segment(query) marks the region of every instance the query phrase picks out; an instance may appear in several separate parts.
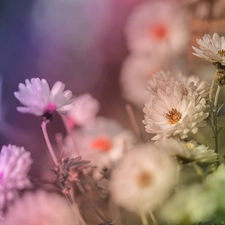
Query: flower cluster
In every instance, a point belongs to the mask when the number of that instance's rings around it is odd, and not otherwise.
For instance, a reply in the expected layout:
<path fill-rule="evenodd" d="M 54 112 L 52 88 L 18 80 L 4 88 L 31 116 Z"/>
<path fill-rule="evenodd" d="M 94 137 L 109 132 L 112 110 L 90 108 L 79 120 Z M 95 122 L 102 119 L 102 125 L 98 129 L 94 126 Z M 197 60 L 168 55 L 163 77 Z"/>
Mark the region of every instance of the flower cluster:
<path fill-rule="evenodd" d="M 143 110 L 145 114 L 144 124 L 147 132 L 150 133 L 157 134 L 151 139 L 156 140 L 162 137 L 172 137 L 177 136 L 183 139 L 188 137 L 188 133 L 191 132 L 195 134 L 198 130 L 198 127 L 201 127 L 205 125 L 205 120 L 208 116 L 208 113 L 205 111 L 207 107 L 205 98 L 203 98 L 203 95 L 199 93 L 203 90 L 203 94 L 207 90 L 207 86 L 202 85 L 202 90 L 198 90 L 199 86 L 197 87 L 194 82 L 186 81 L 183 82 L 169 74 L 162 71 L 155 74 L 152 79 L 148 83 L 149 96 L 149 101 L 147 101 Z"/>

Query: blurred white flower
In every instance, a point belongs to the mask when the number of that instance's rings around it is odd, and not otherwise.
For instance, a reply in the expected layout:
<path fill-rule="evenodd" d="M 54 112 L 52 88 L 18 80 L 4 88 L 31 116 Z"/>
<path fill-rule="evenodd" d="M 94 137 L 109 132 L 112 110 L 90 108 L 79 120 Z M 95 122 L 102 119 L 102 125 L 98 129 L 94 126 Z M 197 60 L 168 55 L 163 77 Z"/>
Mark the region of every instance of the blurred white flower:
<path fill-rule="evenodd" d="M 147 80 L 149 80 L 155 72 L 157 72 L 161 66 L 160 62 L 159 61 L 154 59 L 154 58 L 144 56 L 136 55 L 130 55 L 125 61 L 122 67 L 121 75 L 120 78 L 120 82 L 122 89 L 123 97 L 127 100 L 142 108 L 143 108 L 144 104 L 148 99 L 149 95 L 146 88 Z"/>
<path fill-rule="evenodd" d="M 53 193 L 48 193 L 44 191 L 40 190 L 35 193 L 27 193 L 20 199 L 13 204 L 7 213 L 5 218 L 4 225 L 13 225 L 17 224 L 30 225 L 39 224 L 44 225 L 48 225 L 52 224 L 57 225 L 72 225 L 76 224 L 76 219 L 71 208 L 66 200 L 62 197 L 57 194 Z"/>
<path fill-rule="evenodd" d="M 68 113 L 68 117 L 70 124 L 70 126 L 75 125 L 83 126 L 87 125 L 92 122 L 93 122 L 99 110 L 100 106 L 99 102 L 95 99 L 89 94 L 85 94 L 74 98 L 73 105 L 69 112 Z"/>
<path fill-rule="evenodd" d="M 19 85 L 19 91 L 14 93 L 15 97 L 26 107 L 17 107 L 17 110 L 22 113 L 29 113 L 33 114 L 37 116 L 43 116 L 47 119 L 51 118 L 52 114 L 56 111 L 60 113 L 67 113 L 71 106 L 72 101 L 72 92 L 68 90 L 64 91 L 66 85 L 59 81 L 54 84 L 51 90 L 50 89 L 46 79 L 33 78 L 30 80 L 26 79 L 25 84 L 21 83 Z"/>
<path fill-rule="evenodd" d="M 1 150 L 0 157 L 0 209 L 4 209 L 3 208 L 7 202 L 13 200 L 13 199 L 16 195 L 17 190 L 21 190 L 25 188 L 30 187 L 31 183 L 27 176 L 31 165 L 32 161 L 30 157 L 30 152 L 28 152 L 22 147 L 18 147 L 13 145 L 9 145 L 7 146 L 3 146 Z"/>
<path fill-rule="evenodd" d="M 75 142 L 81 154 L 83 159 L 91 160 L 91 165 L 97 166 L 101 168 L 104 166 L 108 167 L 112 166 L 112 164 L 116 163 L 120 160 L 124 153 L 124 151 L 129 150 L 134 144 L 136 140 L 134 134 L 130 131 L 123 128 L 115 121 L 111 119 L 107 119 L 102 117 L 97 117 L 94 122 L 84 127 L 79 128 L 74 131 L 73 136 Z M 72 142 L 69 136 L 65 140 L 65 152 L 67 156 L 72 157 L 77 156 L 73 148 Z"/>
<path fill-rule="evenodd" d="M 195 140 L 187 141 L 181 141 L 174 138 L 164 138 L 157 140 L 155 143 L 158 148 L 168 153 L 169 154 L 178 158 L 178 160 L 182 160 L 184 163 L 189 162 L 195 161 L 203 163 L 211 163 L 216 161 L 218 156 L 219 155 L 213 151 L 215 150 L 210 149 L 206 146 L 202 144 L 198 144 Z"/>
<path fill-rule="evenodd" d="M 193 54 L 208 61 L 216 63 L 217 62 L 218 62 L 223 65 L 225 65 L 225 37 L 223 36 L 220 37 L 217 33 L 214 33 L 212 37 L 208 34 L 203 35 L 203 39 L 196 39 L 197 44 L 199 45 L 199 49 L 193 46 L 192 47 L 195 51 Z"/>
<path fill-rule="evenodd" d="M 162 1 L 146 1 L 139 5 L 133 12 L 128 19 L 127 25 L 125 31 L 127 38 L 128 46 L 131 51 L 135 53 L 148 53 L 157 58 L 161 57 L 174 56 L 174 54 L 178 54 L 184 51 L 186 47 L 189 40 L 189 30 L 185 15 L 180 12 L 177 15 L 178 8 L 172 2 Z"/>
<path fill-rule="evenodd" d="M 167 83 L 167 80 L 163 80 L 155 83 L 156 85 L 151 85 L 150 89 L 157 95 L 153 97 L 147 102 L 146 102 L 143 110 L 145 114 L 143 123 L 145 124 L 145 128 L 146 132 L 156 134 L 151 140 L 156 140 L 163 136 L 165 137 L 178 136 L 182 139 L 187 138 L 190 131 L 195 134 L 198 130 L 198 127 L 201 127 L 207 125 L 205 120 L 208 116 L 208 112 L 204 112 L 207 106 L 206 104 L 206 100 L 200 96 L 195 95 L 191 96 L 187 95 L 187 90 L 184 84 L 178 82 L 172 78 L 170 82 Z"/>
<path fill-rule="evenodd" d="M 172 190 L 176 182 L 177 175 L 176 172 L 176 164 L 174 160 L 165 153 L 161 151 L 151 144 L 137 146 L 124 157 L 121 161 L 119 165 L 112 173 L 112 178 L 110 187 L 111 193 L 112 198 L 116 204 L 125 208 L 126 210 L 138 213 L 147 213 L 157 208 L 165 199 Z"/>
<path fill-rule="evenodd" d="M 215 212 L 217 208 L 217 203 L 213 193 L 200 185 L 196 184 L 189 187 L 186 187 L 177 191 L 173 197 L 165 204 L 164 204 L 161 212 L 161 216 L 168 222 L 172 224 L 195 224 L 200 222 L 204 222 L 213 218 Z"/>

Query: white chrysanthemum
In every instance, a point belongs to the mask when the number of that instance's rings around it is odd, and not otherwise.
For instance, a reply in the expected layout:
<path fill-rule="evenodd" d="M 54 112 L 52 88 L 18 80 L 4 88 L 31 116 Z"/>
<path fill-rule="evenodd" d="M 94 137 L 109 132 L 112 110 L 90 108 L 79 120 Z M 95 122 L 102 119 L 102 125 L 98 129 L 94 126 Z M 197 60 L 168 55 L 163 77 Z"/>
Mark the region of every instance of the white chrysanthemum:
<path fill-rule="evenodd" d="M 132 55 L 126 59 L 123 65 L 120 78 L 120 81 L 122 89 L 123 97 L 134 104 L 143 108 L 144 104 L 148 99 L 149 95 L 146 89 L 147 80 L 149 80 L 156 71 L 158 71 L 161 66 L 158 60 L 155 60 L 149 57 Z"/>
<path fill-rule="evenodd" d="M 196 39 L 197 44 L 198 42 L 199 48 L 199 49 L 193 46 L 191 47 L 196 51 L 193 54 L 199 57 L 209 61 L 212 62 L 218 62 L 222 64 L 223 65 L 225 65 L 225 37 L 223 36 L 220 37 L 217 33 L 214 33 L 212 37 L 208 34 L 203 35 L 203 39 Z"/>
<path fill-rule="evenodd" d="M 127 36 L 128 46 L 131 51 L 139 53 L 149 53 L 155 56 L 164 57 L 173 54 L 181 53 L 186 47 L 189 40 L 189 32 L 185 16 L 181 13 L 177 14 L 178 8 L 170 2 L 160 1 L 146 1 L 138 6 L 133 12 L 128 20 L 127 26 L 125 31 Z"/>
<path fill-rule="evenodd" d="M 30 181 L 27 176 L 31 165 L 32 161 L 30 157 L 30 152 L 24 151 L 26 150 L 22 147 L 18 147 L 13 145 L 9 145 L 7 146 L 3 146 L 1 150 L 0 157 L 0 209 L 2 209 L 8 201 L 10 201 L 15 197 L 16 193 L 17 190 L 21 190 L 30 186 L 31 185 Z"/>
<path fill-rule="evenodd" d="M 219 155 L 213 151 L 215 150 L 210 149 L 206 146 L 202 144 L 198 144 L 195 140 L 187 141 L 187 142 L 176 140 L 178 139 L 172 138 L 163 138 L 155 142 L 156 146 L 160 149 L 164 151 L 173 156 L 177 157 L 185 162 L 190 162 L 195 161 L 205 163 L 211 163 L 216 161 L 218 156 Z"/>
<path fill-rule="evenodd" d="M 26 107 L 17 107 L 17 111 L 24 113 L 29 113 L 33 114 L 37 116 L 46 116 L 46 118 L 50 117 L 56 111 L 60 113 L 66 113 L 70 109 L 72 101 L 72 92 L 68 90 L 64 91 L 66 85 L 59 81 L 54 84 L 51 90 L 50 89 L 46 79 L 33 78 L 30 80 L 26 79 L 25 84 L 21 83 L 19 85 L 19 91 L 14 93 L 15 97 Z"/>
<path fill-rule="evenodd" d="M 186 94 L 182 85 L 174 83 L 173 86 L 169 83 L 167 86 L 157 90 L 157 96 L 149 100 L 145 105 L 144 109 L 145 117 L 143 122 L 145 125 L 146 132 L 156 134 L 151 140 L 156 140 L 163 136 L 168 137 L 174 136 L 178 136 L 182 139 L 187 138 L 190 131 L 195 134 L 198 130 L 198 128 L 206 125 L 205 119 L 208 117 L 208 113 L 204 112 L 206 108 L 206 100 L 200 96 L 196 98 L 195 94 L 193 97 Z"/>
<path fill-rule="evenodd" d="M 196 224 L 200 222 L 205 222 L 213 217 L 217 207 L 217 203 L 213 193 L 208 190 L 202 186 L 197 184 L 192 186 L 181 189 L 164 205 L 161 212 L 161 216 L 168 222 L 172 224 Z"/>
<path fill-rule="evenodd" d="M 35 193 L 27 193 L 13 205 L 12 205 L 5 218 L 4 225 L 16 225 L 14 224 L 33 225 L 37 224 L 46 225 L 72 225 L 76 224 L 76 219 L 71 208 L 66 200 L 62 197 L 57 194 L 53 193 L 49 193 L 40 190 Z"/>
<path fill-rule="evenodd" d="M 183 90 L 183 94 L 186 95 L 194 96 L 204 98 L 208 97 L 209 93 L 209 84 L 205 81 L 201 80 L 196 76 L 186 76 L 180 73 L 175 73 L 171 74 L 170 72 L 159 71 L 153 75 L 151 79 L 148 80 L 147 89 L 150 93 L 149 98 L 153 97 L 158 96 L 158 90 L 160 89 L 165 91 L 169 88 L 168 87 L 173 89 L 175 85 L 179 86 Z"/>
<path fill-rule="evenodd" d="M 176 171 L 176 163 L 165 153 L 161 151 L 151 144 L 147 144 L 145 145 L 137 146 L 128 154 L 121 161 L 119 166 L 113 171 L 112 176 L 110 188 L 112 198 L 116 204 L 125 208 L 126 210 L 138 213 L 147 213 L 152 210 L 158 207 L 165 199 L 171 191 L 175 185 L 177 176 Z"/>
<path fill-rule="evenodd" d="M 73 106 L 68 113 L 68 117 L 71 121 L 70 120 L 71 123 L 76 125 L 83 126 L 87 125 L 92 122 L 93 122 L 99 110 L 100 106 L 99 102 L 95 99 L 89 94 L 85 94 L 74 98 L 73 105 Z"/>
<path fill-rule="evenodd" d="M 87 126 L 80 128 L 76 129 L 73 134 L 74 140 L 81 154 L 83 159 L 91 160 L 91 165 L 98 166 L 107 166 L 112 164 L 110 163 L 116 163 L 122 156 L 125 150 L 130 149 L 133 145 L 135 141 L 135 138 L 132 132 L 123 128 L 115 121 L 111 119 L 107 119 L 102 117 L 97 117 L 94 122 Z M 73 149 L 72 141 L 68 136 L 65 141 L 65 148 L 66 154 L 70 157 L 74 157 L 76 153 Z"/>
<path fill-rule="evenodd" d="M 177 0 L 178 4 L 185 7 L 189 9 L 192 14 L 198 18 L 205 19 L 216 19 L 224 17 L 225 4 L 224 0 Z"/>

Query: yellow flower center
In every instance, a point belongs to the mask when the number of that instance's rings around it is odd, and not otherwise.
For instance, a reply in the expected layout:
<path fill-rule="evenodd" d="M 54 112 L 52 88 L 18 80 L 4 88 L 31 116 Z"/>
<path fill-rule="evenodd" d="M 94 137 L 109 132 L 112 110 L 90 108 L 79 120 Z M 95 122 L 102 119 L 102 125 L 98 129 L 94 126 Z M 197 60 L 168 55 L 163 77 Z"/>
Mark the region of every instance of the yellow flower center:
<path fill-rule="evenodd" d="M 190 150 L 195 150 L 195 146 L 191 143 L 185 143 L 186 148 L 188 148 Z"/>
<path fill-rule="evenodd" d="M 153 179 L 152 175 L 150 175 L 152 174 L 146 171 L 142 171 L 142 172 L 143 173 L 139 174 L 138 178 L 137 182 L 138 180 L 138 185 L 140 188 L 144 188 L 148 186 L 152 183 Z"/>
<path fill-rule="evenodd" d="M 169 124 L 172 125 L 176 123 L 181 119 L 182 115 L 181 113 L 177 111 L 178 110 L 173 108 L 167 113 L 166 114 L 166 119 L 168 119 Z"/>
<path fill-rule="evenodd" d="M 218 53 L 221 57 L 224 57 L 225 55 L 225 50 L 223 49 L 221 50 L 219 50 Z"/>

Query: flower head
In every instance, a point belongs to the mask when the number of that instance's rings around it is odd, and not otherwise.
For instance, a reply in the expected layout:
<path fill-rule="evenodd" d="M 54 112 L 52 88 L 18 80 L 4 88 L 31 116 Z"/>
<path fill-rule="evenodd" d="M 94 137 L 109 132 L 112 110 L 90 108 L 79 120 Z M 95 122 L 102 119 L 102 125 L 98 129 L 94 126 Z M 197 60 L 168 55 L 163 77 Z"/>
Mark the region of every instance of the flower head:
<path fill-rule="evenodd" d="M 193 46 L 192 47 L 195 51 L 193 54 L 208 61 L 216 63 L 220 63 L 221 65 L 225 65 L 225 37 L 223 36 L 220 37 L 217 33 L 214 33 L 212 37 L 208 34 L 203 35 L 203 39 L 196 39 L 197 44 L 198 42 L 199 48 L 199 49 Z"/>
<path fill-rule="evenodd" d="M 75 130 L 73 138 L 76 143 L 79 150 L 82 154 L 82 157 L 85 159 L 91 160 L 91 164 L 95 166 L 109 166 L 113 163 L 117 162 L 123 155 L 125 146 L 129 150 L 136 140 L 132 132 L 123 128 L 114 120 L 101 117 L 97 117 L 93 122 L 87 126 L 79 128 Z M 66 140 L 65 145 L 66 154 L 71 157 L 74 157 L 74 153 L 71 140 L 69 136 Z"/>
<path fill-rule="evenodd" d="M 9 145 L 7 146 L 3 146 L 1 150 L 0 157 L 0 209 L 2 209 L 8 201 L 11 201 L 15 196 L 17 190 L 21 190 L 25 188 L 30 186 L 31 184 L 27 176 L 28 173 L 31 165 L 32 161 L 30 157 L 30 152 L 24 151 L 26 150 L 22 147 L 18 147 L 13 145 Z"/>
<path fill-rule="evenodd" d="M 170 75 L 163 72 L 154 75 L 152 80 L 149 81 L 148 89 L 150 93 L 149 101 L 145 103 L 144 111 L 145 115 L 144 122 L 146 131 L 149 133 L 157 134 L 151 139 L 156 140 L 163 136 L 169 137 L 174 136 L 178 136 L 183 139 L 188 137 L 188 132 L 196 133 L 199 127 L 206 125 L 205 119 L 208 117 L 208 113 L 205 111 L 207 107 L 205 98 L 203 98 L 204 88 L 196 88 L 193 82 L 185 84 L 186 83 L 181 82 Z M 162 75 L 162 77 L 158 79 L 159 75 Z"/>
<path fill-rule="evenodd" d="M 73 105 L 69 112 L 68 113 L 68 118 L 70 119 L 71 123 L 76 125 L 83 126 L 87 125 L 92 122 L 93 122 L 99 110 L 100 105 L 98 101 L 95 99 L 89 94 L 85 94 L 74 98 Z"/>
<path fill-rule="evenodd" d="M 148 80 L 147 85 L 146 87 L 149 93 L 150 93 L 149 98 L 153 97 L 158 96 L 158 90 L 160 89 L 165 91 L 169 88 L 173 89 L 176 85 L 180 87 L 182 90 L 183 95 L 191 96 L 195 96 L 197 97 L 201 96 L 201 98 L 207 98 L 209 94 L 209 84 L 205 81 L 199 79 L 199 77 L 193 75 L 189 76 L 186 76 L 181 73 L 173 73 L 173 74 L 170 72 L 160 71 L 152 75 L 151 79 Z"/>
<path fill-rule="evenodd" d="M 155 1 L 151 2 L 147 1 L 138 6 L 133 12 L 129 18 L 125 32 L 127 37 L 128 45 L 129 49 L 133 52 L 138 53 L 147 53 L 161 58 L 170 55 L 181 53 L 185 48 L 188 42 L 189 33 L 188 29 L 185 15 L 180 12 L 178 16 L 176 12 L 177 7 L 170 2 L 162 1 Z M 185 29 L 182 28 L 185 26 Z"/>
<path fill-rule="evenodd" d="M 198 144 L 195 140 L 187 141 L 180 141 L 174 138 L 163 138 L 155 142 L 156 146 L 160 149 L 167 152 L 169 154 L 176 157 L 183 162 L 190 162 L 194 161 L 204 163 L 211 163 L 216 161 L 218 156 L 219 155 L 213 151 L 215 150 L 210 149 L 206 146 L 202 144 Z"/>
<path fill-rule="evenodd" d="M 146 213 L 158 207 L 165 199 L 171 191 L 175 184 L 177 175 L 176 172 L 176 163 L 165 153 L 156 148 L 155 146 L 150 144 L 145 145 L 137 146 L 127 155 L 121 161 L 118 167 L 113 171 L 112 175 L 111 186 L 110 185 L 112 198 L 114 202 L 128 210 L 133 212 L 140 213 Z"/>
<path fill-rule="evenodd" d="M 19 91 L 14 93 L 15 97 L 26 107 L 17 107 L 17 111 L 24 113 L 29 113 L 33 114 L 37 116 L 42 116 L 46 119 L 51 119 L 52 115 L 56 111 L 60 113 L 66 113 L 70 109 L 72 101 L 72 93 L 68 90 L 64 91 L 66 85 L 59 81 L 54 84 L 51 90 L 50 89 L 46 79 L 33 78 L 30 80 L 26 79 L 25 84 L 21 83 L 19 85 Z"/>
<path fill-rule="evenodd" d="M 40 190 L 35 193 L 26 193 L 22 198 L 15 202 L 7 213 L 5 218 L 4 225 L 13 225 L 17 224 L 30 225 L 39 224 L 44 225 L 48 225 L 52 224 L 57 225 L 62 225 L 66 224 L 68 225 L 72 225 L 76 224 L 73 212 L 65 199 L 57 194 L 52 193 L 48 193 Z"/>

